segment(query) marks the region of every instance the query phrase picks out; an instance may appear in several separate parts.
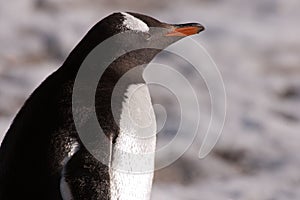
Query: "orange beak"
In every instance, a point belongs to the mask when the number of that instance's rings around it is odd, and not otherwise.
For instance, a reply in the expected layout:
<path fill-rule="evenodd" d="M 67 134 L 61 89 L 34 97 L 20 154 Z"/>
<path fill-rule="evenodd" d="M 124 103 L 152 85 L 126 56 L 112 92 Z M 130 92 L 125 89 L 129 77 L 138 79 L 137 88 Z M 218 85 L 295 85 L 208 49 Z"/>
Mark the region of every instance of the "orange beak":
<path fill-rule="evenodd" d="M 166 34 L 166 36 L 177 36 L 182 37 L 197 34 L 205 29 L 201 24 L 195 23 L 187 23 L 189 24 L 172 25 L 172 31 Z"/>

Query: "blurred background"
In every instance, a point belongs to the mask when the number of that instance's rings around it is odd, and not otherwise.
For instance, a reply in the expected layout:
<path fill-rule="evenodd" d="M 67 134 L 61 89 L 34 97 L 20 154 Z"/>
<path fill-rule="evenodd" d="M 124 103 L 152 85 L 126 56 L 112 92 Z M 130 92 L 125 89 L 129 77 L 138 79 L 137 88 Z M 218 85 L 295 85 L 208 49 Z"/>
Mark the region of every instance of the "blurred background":
<path fill-rule="evenodd" d="M 26 0 L 13 0 L 1 2 L 0 10 L 0 142 L 4 136 L 14 116 L 31 93 L 46 77 L 60 66 L 68 54 L 94 23 L 113 12 L 120 11 L 131 11 L 143 13 L 169 23 L 199 22 L 206 26 L 206 31 L 192 38 L 204 46 L 218 66 L 224 81 L 227 95 L 227 118 L 220 140 L 211 153 L 204 159 L 198 159 L 199 144 L 193 145 L 182 157 L 169 167 L 156 172 L 152 196 L 152 200 L 214 200 L 218 199 L 247 200 L 285 200 L 300 199 L 300 126 L 300 12 L 300 0 L 254 0 L 250 1 L 230 0 L 198 0 L 182 1 L 154 0 L 150 1 L 132 0 Z M 198 84 L 199 93 L 204 92 L 201 102 L 203 121 L 209 119 L 210 105 L 205 86 L 203 82 Z M 172 137 L 172 120 L 164 127 L 167 137 Z M 193 82 L 193 73 L 188 70 L 181 72 L 189 76 Z"/>

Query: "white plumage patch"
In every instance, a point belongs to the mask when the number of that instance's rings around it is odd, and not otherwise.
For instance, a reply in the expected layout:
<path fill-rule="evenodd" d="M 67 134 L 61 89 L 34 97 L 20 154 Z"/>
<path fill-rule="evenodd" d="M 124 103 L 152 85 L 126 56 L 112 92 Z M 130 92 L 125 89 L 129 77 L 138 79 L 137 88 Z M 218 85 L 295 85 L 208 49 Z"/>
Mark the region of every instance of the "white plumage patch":
<path fill-rule="evenodd" d="M 110 174 L 111 200 L 149 200 L 150 198 L 152 183 L 154 168 L 154 155 L 156 143 L 156 122 L 154 113 L 148 88 L 145 84 L 138 84 L 136 85 L 130 85 L 125 94 L 125 100 L 122 105 L 122 109 L 120 121 L 120 132 L 113 147 L 112 164 L 111 162 Z"/>
<path fill-rule="evenodd" d="M 124 16 L 124 18 L 123 25 L 129 29 L 131 30 L 144 32 L 148 32 L 149 30 L 149 28 L 146 23 L 139 19 L 127 13 L 123 12 L 120 13 Z"/>
<path fill-rule="evenodd" d="M 78 142 L 76 141 L 72 141 L 70 145 L 70 150 L 69 150 L 67 155 L 63 160 L 61 164 L 63 165 L 63 168 L 61 173 L 60 188 L 61 194 L 63 199 L 66 200 L 72 200 L 73 198 L 68 184 L 65 179 L 65 167 L 68 162 L 74 154 L 78 151 L 80 146 Z"/>

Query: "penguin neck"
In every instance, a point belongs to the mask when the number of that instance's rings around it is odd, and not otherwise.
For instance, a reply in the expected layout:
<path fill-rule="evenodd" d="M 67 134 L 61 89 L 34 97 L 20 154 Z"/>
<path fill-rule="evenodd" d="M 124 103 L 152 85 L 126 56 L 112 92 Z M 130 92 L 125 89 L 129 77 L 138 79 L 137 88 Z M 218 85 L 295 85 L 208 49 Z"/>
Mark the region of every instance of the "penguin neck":
<path fill-rule="evenodd" d="M 150 49 L 141 49 L 129 52 L 126 53 L 121 56 L 111 63 L 104 73 L 101 78 L 102 79 L 108 78 L 113 79 L 114 82 L 110 83 L 113 87 L 117 81 L 118 82 L 123 76 L 126 76 L 127 82 L 127 84 L 139 83 L 143 83 L 145 82 L 143 78 L 143 72 L 145 68 L 151 61 L 161 50 L 156 49 L 152 49 L 148 48 Z M 112 74 L 107 75 L 105 74 L 107 72 Z M 103 80 L 99 80 L 102 81 L 103 83 Z"/>
<path fill-rule="evenodd" d="M 148 64 L 156 54 L 152 53 L 150 58 L 148 51 L 153 52 L 155 51 L 148 50 L 147 52 L 131 52 L 121 57 L 114 62 L 106 69 L 99 82 L 96 94 L 96 111 L 99 123 L 107 137 L 111 138 L 112 142 L 111 157 L 111 161 L 109 171 L 111 200 L 123 199 L 140 200 L 149 200 L 151 192 L 154 167 L 154 156 L 144 156 L 144 154 L 155 152 L 156 138 L 156 124 L 155 117 L 151 102 L 150 94 L 143 78 L 144 66 L 139 66 Z M 137 160 L 136 155 L 139 156 Z"/>
<path fill-rule="evenodd" d="M 121 115 L 123 108 L 123 102 L 129 97 L 125 94 L 128 92 L 128 88 L 132 85 L 146 84 L 143 78 L 143 72 L 145 67 L 159 51 L 157 50 L 148 49 L 146 50 L 140 50 L 132 52 L 127 53 L 116 60 L 106 69 L 101 78 L 99 82 L 96 94 L 96 109 L 98 120 L 103 130 L 107 137 L 112 138 L 113 144 L 120 133 L 120 125 Z M 140 98 L 145 98 L 144 96 L 140 96 Z"/>

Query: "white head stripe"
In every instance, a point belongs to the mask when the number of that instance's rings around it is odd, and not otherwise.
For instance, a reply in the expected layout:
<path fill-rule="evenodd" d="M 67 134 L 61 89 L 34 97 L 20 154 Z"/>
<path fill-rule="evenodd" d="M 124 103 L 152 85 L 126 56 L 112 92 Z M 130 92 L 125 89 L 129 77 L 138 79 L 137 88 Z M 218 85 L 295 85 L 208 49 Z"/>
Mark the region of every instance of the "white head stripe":
<path fill-rule="evenodd" d="M 128 29 L 138 31 L 144 32 L 148 32 L 149 30 L 149 28 L 146 23 L 145 23 L 141 20 L 127 13 L 123 12 L 120 13 L 124 16 L 124 18 L 123 25 L 127 27 Z"/>

